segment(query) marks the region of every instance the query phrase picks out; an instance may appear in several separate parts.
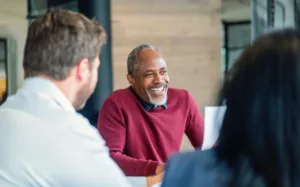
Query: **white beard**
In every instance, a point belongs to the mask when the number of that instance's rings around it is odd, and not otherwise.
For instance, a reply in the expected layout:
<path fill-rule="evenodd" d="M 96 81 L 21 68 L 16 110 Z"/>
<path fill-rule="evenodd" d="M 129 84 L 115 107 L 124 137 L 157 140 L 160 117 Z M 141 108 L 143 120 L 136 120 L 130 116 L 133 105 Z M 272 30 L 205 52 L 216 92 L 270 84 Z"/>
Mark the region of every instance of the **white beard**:
<path fill-rule="evenodd" d="M 158 106 L 163 105 L 166 103 L 167 99 L 167 90 L 163 95 L 162 97 L 157 98 L 153 98 L 150 93 L 147 93 L 151 104 Z"/>

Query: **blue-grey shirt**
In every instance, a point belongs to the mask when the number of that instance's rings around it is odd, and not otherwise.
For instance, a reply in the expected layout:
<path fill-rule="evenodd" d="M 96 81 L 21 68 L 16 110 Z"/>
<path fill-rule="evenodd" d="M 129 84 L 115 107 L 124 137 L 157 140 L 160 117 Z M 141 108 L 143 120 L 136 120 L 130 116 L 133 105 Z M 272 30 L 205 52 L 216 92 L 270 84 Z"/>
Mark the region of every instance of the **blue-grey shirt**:
<path fill-rule="evenodd" d="M 180 153 L 174 155 L 168 160 L 164 178 L 161 187 L 207 187 L 222 187 L 230 178 L 230 170 L 224 162 L 218 161 L 217 160 L 214 148 L 206 151 L 198 150 L 192 152 Z"/>

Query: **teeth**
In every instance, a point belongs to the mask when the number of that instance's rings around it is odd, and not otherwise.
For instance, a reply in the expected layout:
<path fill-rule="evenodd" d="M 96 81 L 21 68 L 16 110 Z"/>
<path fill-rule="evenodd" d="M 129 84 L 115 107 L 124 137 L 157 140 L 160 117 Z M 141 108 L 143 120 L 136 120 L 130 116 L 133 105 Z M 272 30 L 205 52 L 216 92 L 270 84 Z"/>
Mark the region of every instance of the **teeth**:
<path fill-rule="evenodd" d="M 152 88 L 151 91 L 158 92 L 162 92 L 164 89 L 164 87 L 159 87 L 161 88 Z"/>

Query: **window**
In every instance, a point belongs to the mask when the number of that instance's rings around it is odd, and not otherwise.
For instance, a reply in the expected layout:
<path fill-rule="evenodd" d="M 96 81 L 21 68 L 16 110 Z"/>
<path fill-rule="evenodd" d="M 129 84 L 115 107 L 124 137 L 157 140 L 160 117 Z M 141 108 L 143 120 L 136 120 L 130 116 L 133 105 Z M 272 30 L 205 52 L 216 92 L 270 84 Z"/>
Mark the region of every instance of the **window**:
<path fill-rule="evenodd" d="M 251 43 L 251 26 L 250 21 L 240 21 L 238 22 L 223 22 L 223 46 L 222 51 L 223 69 L 223 73 L 226 74 L 226 73 L 231 67 L 235 61 L 240 55 L 243 50 Z"/>
<path fill-rule="evenodd" d="M 78 1 L 76 0 L 27 0 L 28 4 L 28 7 L 27 18 L 30 24 L 37 16 L 38 16 L 46 12 L 47 10 L 48 9 L 52 7 L 59 7 L 65 9 L 76 11 L 78 11 Z"/>

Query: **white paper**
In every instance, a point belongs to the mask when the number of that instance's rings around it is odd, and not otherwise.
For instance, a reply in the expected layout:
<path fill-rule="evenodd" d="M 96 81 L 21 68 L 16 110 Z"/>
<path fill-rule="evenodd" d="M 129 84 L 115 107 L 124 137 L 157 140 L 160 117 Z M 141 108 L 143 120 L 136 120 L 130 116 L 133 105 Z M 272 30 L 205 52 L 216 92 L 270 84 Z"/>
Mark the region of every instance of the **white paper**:
<path fill-rule="evenodd" d="M 157 183 L 152 186 L 153 187 L 161 187 L 161 183 L 162 185 L 161 181 L 160 183 Z"/>
<path fill-rule="evenodd" d="M 222 122 L 226 108 L 225 106 L 217 107 L 219 106 L 208 106 L 210 107 L 205 107 L 204 127 L 204 139 L 202 147 L 202 150 L 209 149 L 215 144 L 219 134 L 219 132 Z"/>
<path fill-rule="evenodd" d="M 147 186 L 146 177 L 133 177 L 127 176 L 127 178 L 129 182 L 132 186 L 133 187 L 145 187 Z"/>

